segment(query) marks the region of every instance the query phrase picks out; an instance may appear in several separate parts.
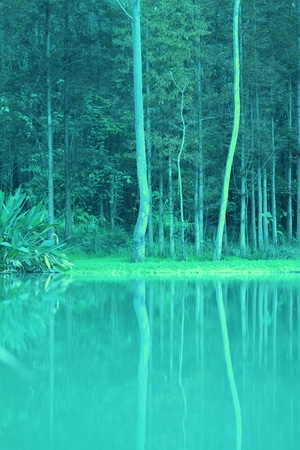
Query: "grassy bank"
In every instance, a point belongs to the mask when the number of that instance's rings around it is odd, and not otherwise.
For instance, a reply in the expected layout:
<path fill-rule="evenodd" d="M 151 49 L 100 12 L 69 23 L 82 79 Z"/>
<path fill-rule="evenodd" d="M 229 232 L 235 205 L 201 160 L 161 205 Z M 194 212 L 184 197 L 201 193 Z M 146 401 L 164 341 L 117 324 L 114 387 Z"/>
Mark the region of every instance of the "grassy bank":
<path fill-rule="evenodd" d="M 119 258 L 108 257 L 100 258 L 87 258 L 75 257 L 71 259 L 74 265 L 72 271 L 73 277 L 87 275 L 105 277 L 111 276 L 115 277 L 119 277 L 123 276 L 128 277 L 148 276 L 155 277 L 164 276 L 189 277 L 224 276 L 247 276 L 252 275 L 257 276 L 287 274 L 300 274 L 300 260 L 247 260 L 236 258 L 219 261 L 176 261 L 172 259 L 167 259 L 149 258 L 143 263 L 131 263 L 128 259 L 119 257 Z"/>

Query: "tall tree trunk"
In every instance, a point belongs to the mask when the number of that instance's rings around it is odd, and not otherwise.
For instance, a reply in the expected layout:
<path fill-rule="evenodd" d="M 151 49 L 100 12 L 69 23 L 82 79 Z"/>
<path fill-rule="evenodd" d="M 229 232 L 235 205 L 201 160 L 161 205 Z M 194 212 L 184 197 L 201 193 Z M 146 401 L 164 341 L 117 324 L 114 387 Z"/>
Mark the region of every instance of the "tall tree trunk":
<path fill-rule="evenodd" d="M 256 221 L 256 211 L 255 190 L 255 184 L 254 173 L 254 169 L 252 169 L 251 176 L 251 226 L 252 246 L 252 250 L 255 251 L 257 250 L 257 240 Z"/>
<path fill-rule="evenodd" d="M 147 177 L 147 166 L 145 146 L 144 118 L 143 103 L 142 70 L 141 38 L 140 21 L 141 10 L 140 5 L 140 0 L 132 0 L 132 19 L 133 63 L 134 85 L 135 124 L 136 148 L 137 174 L 140 200 L 138 216 L 133 235 L 133 262 L 142 262 L 145 258 L 145 238 L 149 215 L 149 207 L 150 203 L 149 192 Z"/>
<path fill-rule="evenodd" d="M 174 231 L 174 211 L 173 190 L 173 174 L 172 165 L 173 163 L 172 158 L 171 149 L 169 150 L 168 167 L 168 173 L 169 195 L 169 222 L 170 220 L 169 226 L 169 230 L 170 252 L 170 256 L 173 257 L 175 256 L 175 252 Z"/>
<path fill-rule="evenodd" d="M 65 174 L 65 239 L 70 240 L 72 237 L 72 215 L 71 192 L 71 178 L 70 169 L 71 161 L 69 135 L 69 112 L 67 102 L 64 113 L 64 162 L 65 168 L 64 166 Z"/>
<path fill-rule="evenodd" d="M 202 256 L 204 251 L 204 197 L 204 177 L 203 158 L 203 151 L 199 160 L 200 167 L 199 168 L 199 191 L 198 189 L 199 195 L 199 236 L 200 246 L 199 250 L 200 250 L 199 256 Z"/>
<path fill-rule="evenodd" d="M 160 165 L 159 186 L 159 253 L 160 257 L 165 256 L 165 248 L 164 229 L 164 189 L 163 181 L 164 183 L 163 175 L 163 171 L 162 162 Z"/>
<path fill-rule="evenodd" d="M 275 142 L 275 127 L 274 118 L 272 114 L 271 121 L 271 134 L 272 156 L 272 166 L 271 189 L 271 201 L 272 223 L 272 241 L 274 248 L 275 246 L 276 248 L 278 239 L 277 238 L 277 216 L 276 193 L 276 165 Z"/>
<path fill-rule="evenodd" d="M 195 170 L 195 179 L 194 200 L 194 220 L 195 224 L 194 228 L 195 236 L 195 250 L 196 256 L 200 256 L 200 248 L 199 227 L 199 169 L 196 165 Z"/>
<path fill-rule="evenodd" d="M 257 250 L 257 230 L 256 207 L 255 184 L 255 169 L 252 163 L 251 174 L 251 229 L 252 245 L 252 249 L 255 253 Z M 253 125 L 254 123 L 254 109 L 252 103 L 250 106 L 251 129 L 251 134 L 250 132 L 251 140 L 251 153 L 254 154 L 254 147 L 255 149 L 254 140 L 255 130 Z"/>
<path fill-rule="evenodd" d="M 292 199 L 292 152 L 290 146 L 289 146 L 287 162 L 287 223 L 286 227 L 287 231 L 287 240 L 289 243 L 292 241 L 293 231 L 293 222 Z M 288 121 L 288 126 L 289 132 L 291 132 L 292 126 L 292 107 L 293 109 L 292 100 L 292 89 L 291 80 L 289 80 L 289 98 Z"/>
<path fill-rule="evenodd" d="M 224 176 L 219 216 L 216 240 L 215 244 L 214 257 L 215 260 L 221 260 L 223 237 L 228 200 L 228 199 L 231 170 L 238 136 L 240 119 L 240 72 L 239 49 L 239 14 L 240 0 L 235 0 L 234 4 L 233 19 L 233 50 L 234 72 L 234 117 L 232 133 L 229 149 L 227 157 Z"/>
<path fill-rule="evenodd" d="M 71 182 L 71 156 L 70 151 L 69 128 L 69 113 L 70 115 L 69 92 L 70 87 L 69 84 L 70 71 L 69 42 L 69 0 L 64 0 L 64 7 L 65 16 L 64 23 L 64 44 L 65 48 L 64 63 L 65 64 L 64 71 L 65 72 L 64 77 L 63 102 L 64 120 L 64 164 L 65 186 L 65 239 L 69 241 L 72 237 L 72 215 Z"/>
<path fill-rule="evenodd" d="M 185 87 L 181 88 L 180 87 L 175 80 L 173 76 L 172 77 L 173 81 L 181 96 L 180 109 L 180 117 L 182 128 L 182 132 L 180 148 L 177 157 L 178 184 L 179 197 L 180 211 L 181 237 L 180 239 L 181 243 L 181 259 L 185 259 L 186 255 L 185 254 L 185 225 L 184 218 L 183 195 L 182 182 L 181 165 L 181 161 L 182 155 L 185 145 L 186 127 L 187 127 L 184 116 L 184 101 Z"/>
<path fill-rule="evenodd" d="M 246 257 L 247 253 L 246 233 L 247 227 L 246 228 L 247 212 L 247 178 L 246 173 L 245 150 L 245 105 L 242 101 L 241 116 L 242 133 L 241 152 L 241 194 L 240 217 L 240 256 Z M 243 41 L 241 36 L 241 53 L 240 57 L 241 75 L 241 89 L 243 92 Z"/>
<path fill-rule="evenodd" d="M 240 227 L 240 255 L 245 258 L 247 254 L 246 237 L 246 216 L 247 218 L 246 211 L 247 206 L 246 189 L 246 175 L 245 152 L 245 143 L 243 137 L 241 148 L 241 192 Z M 242 114 L 242 124 L 245 125 L 244 115 L 244 111 Z"/>
<path fill-rule="evenodd" d="M 292 242 L 293 234 L 293 218 L 292 197 L 292 152 L 289 148 L 287 163 L 287 188 L 288 192 L 287 197 L 287 222 L 286 226 L 287 232 L 287 240 L 290 244 Z"/>
<path fill-rule="evenodd" d="M 298 65 L 298 69 L 297 92 L 297 145 L 297 183 L 297 224 L 296 237 L 298 242 L 300 242 L 300 69 L 300 59 L 299 57 Z M 300 0 L 298 0 L 298 18 L 300 18 Z M 300 34 L 298 30 L 299 35 L 298 36 L 298 48 L 300 51 Z"/>
<path fill-rule="evenodd" d="M 195 191 L 195 238 L 196 256 L 203 256 L 204 236 L 204 179 L 203 156 L 203 128 L 202 105 L 202 92 L 201 63 L 199 59 L 198 64 L 198 166 L 196 170 Z"/>
<path fill-rule="evenodd" d="M 154 243 L 153 220 L 152 192 L 152 150 L 151 127 L 151 109 L 147 103 L 146 114 L 146 137 L 147 159 L 147 170 L 149 193 L 149 208 L 148 231 L 148 235 L 149 255 L 153 255 L 154 251 Z M 147 82 L 146 86 L 147 102 L 149 102 L 150 90 L 150 85 L 148 80 L 149 76 L 148 77 L 150 68 L 148 46 L 146 46 L 146 56 L 145 54 L 146 62 L 146 70 Z M 149 31 L 147 25 L 146 32 L 146 37 L 147 43 L 149 38 Z"/>
<path fill-rule="evenodd" d="M 181 159 L 185 143 L 186 126 L 185 121 L 183 114 L 184 104 L 184 88 L 181 91 L 181 104 L 180 113 L 182 124 L 182 136 L 180 149 L 177 158 L 178 182 L 179 189 L 180 211 L 181 233 L 181 258 L 184 259 L 186 258 L 185 251 L 185 223 L 184 219 L 183 198 L 182 180 L 181 169 Z"/>
<path fill-rule="evenodd" d="M 117 189 L 114 177 L 112 177 L 110 181 L 110 185 L 109 192 L 110 190 L 109 199 L 109 209 L 110 225 L 110 229 L 114 231 L 115 225 L 116 209 Z"/>
<path fill-rule="evenodd" d="M 45 5 L 46 9 L 46 76 L 47 102 L 47 137 L 48 159 L 48 213 L 49 223 L 52 224 L 54 223 L 54 193 L 53 170 L 53 132 L 52 109 L 52 102 L 51 69 L 51 18 L 50 3 L 48 0 Z M 50 235 L 55 231 L 51 230 Z"/>
<path fill-rule="evenodd" d="M 267 172 L 265 166 L 262 171 L 262 183 L 263 203 L 263 233 L 264 245 L 265 249 L 268 246 L 269 242 L 269 215 L 268 206 L 267 185 Z"/>
<path fill-rule="evenodd" d="M 247 216 L 246 211 L 247 206 L 246 187 L 246 182 L 245 159 L 245 154 L 244 143 L 242 144 L 241 165 L 241 202 L 240 225 L 240 255 L 245 258 L 247 255 L 246 232 L 246 220 Z"/>
<path fill-rule="evenodd" d="M 263 250 L 264 246 L 263 227 L 263 204 L 262 183 L 262 172 L 260 162 L 259 165 L 257 175 L 257 180 L 258 200 L 258 246 L 259 250 Z"/>

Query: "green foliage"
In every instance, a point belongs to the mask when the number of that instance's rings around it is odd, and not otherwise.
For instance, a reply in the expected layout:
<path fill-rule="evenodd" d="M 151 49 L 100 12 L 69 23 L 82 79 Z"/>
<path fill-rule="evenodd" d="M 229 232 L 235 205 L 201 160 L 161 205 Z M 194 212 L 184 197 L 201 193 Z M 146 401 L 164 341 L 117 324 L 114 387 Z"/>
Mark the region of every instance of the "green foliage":
<path fill-rule="evenodd" d="M 118 255 L 130 251 L 131 237 L 124 229 L 119 226 L 115 226 L 111 229 L 103 218 L 94 216 L 83 211 L 77 211 L 75 223 L 73 233 L 74 231 L 73 241 L 74 247 L 79 248 L 84 252 L 88 254 L 95 254 L 99 256 L 109 255 L 113 254 Z M 71 252 L 73 251 L 71 247 Z"/>
<path fill-rule="evenodd" d="M 63 244 L 59 244 L 57 236 L 53 234 L 49 239 L 49 234 L 53 226 L 47 223 L 47 212 L 41 203 L 27 209 L 26 204 L 27 200 L 25 195 L 18 189 L 14 194 L 5 199 L 5 194 L 0 190 L 0 270 L 4 272 L 32 272 L 57 271 L 69 269 L 70 265 L 64 255 L 60 253 Z"/>

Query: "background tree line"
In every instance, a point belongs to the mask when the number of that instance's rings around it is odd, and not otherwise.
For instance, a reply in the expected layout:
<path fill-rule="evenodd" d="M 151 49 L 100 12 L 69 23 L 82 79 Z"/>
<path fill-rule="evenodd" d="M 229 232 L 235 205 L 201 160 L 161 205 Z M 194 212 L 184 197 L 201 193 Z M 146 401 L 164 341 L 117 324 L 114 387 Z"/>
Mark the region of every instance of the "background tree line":
<path fill-rule="evenodd" d="M 133 98 L 131 23 L 116 1 L 43 0 L 1 0 L 0 5 L 0 131 L 0 190 L 9 193 L 21 186 L 32 205 L 43 200 L 58 225 L 58 233 L 89 250 L 100 252 L 116 251 L 121 246 L 128 246 L 136 218 L 139 200 L 136 176 Z M 142 4 L 142 27 L 145 121 L 148 179 L 152 199 L 148 229 L 147 254 L 182 256 L 183 246 L 198 256 L 211 255 L 215 237 L 224 169 L 233 121 L 232 3 L 219 0 L 177 0 L 156 2 L 144 0 Z M 263 0 L 250 0 L 242 4 L 240 16 L 241 126 L 233 167 L 226 220 L 225 245 L 227 251 L 244 256 L 263 254 L 270 256 L 300 239 L 300 102 L 298 5 L 289 0 L 278 0 L 275 5 Z M 130 0 L 121 3 L 130 10 Z"/>

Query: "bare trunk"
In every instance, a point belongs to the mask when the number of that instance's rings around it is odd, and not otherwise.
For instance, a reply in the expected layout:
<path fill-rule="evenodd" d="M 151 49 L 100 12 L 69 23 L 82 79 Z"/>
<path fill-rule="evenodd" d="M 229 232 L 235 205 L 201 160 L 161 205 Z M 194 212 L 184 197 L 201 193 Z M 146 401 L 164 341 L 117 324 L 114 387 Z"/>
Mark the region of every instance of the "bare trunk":
<path fill-rule="evenodd" d="M 45 6 L 46 6 L 46 67 L 47 111 L 47 136 L 48 158 L 48 213 L 49 223 L 52 224 L 54 223 L 54 193 L 53 170 L 53 132 L 52 109 L 52 97 L 51 74 L 51 17 L 50 4 L 48 0 Z M 55 231 L 52 229 L 50 233 L 51 234 Z"/>
<path fill-rule="evenodd" d="M 180 235 L 181 247 L 181 258 L 184 259 L 186 258 L 185 251 L 185 224 L 184 217 L 183 194 L 182 182 L 181 167 L 181 160 L 183 152 L 185 146 L 186 126 L 184 115 L 184 101 L 185 87 L 182 88 L 178 85 L 173 76 L 173 81 L 175 85 L 179 91 L 181 95 L 180 112 L 180 117 L 182 128 L 182 132 L 180 148 L 177 157 L 178 184 L 179 197 L 180 211 L 180 217 L 181 231 Z"/>
<path fill-rule="evenodd" d="M 199 171 L 197 167 L 195 169 L 195 178 L 194 199 L 194 219 L 195 227 L 194 225 L 195 239 L 195 250 L 196 256 L 200 256 L 200 249 L 199 228 L 199 180 L 198 182 L 199 176 Z"/>
<path fill-rule="evenodd" d="M 299 58 L 298 67 L 298 71 L 297 94 L 297 142 L 298 146 L 297 151 L 297 189 L 297 224 L 296 237 L 298 242 L 300 242 L 300 69 L 300 60 Z M 300 0 L 298 0 L 298 18 L 300 18 Z M 300 33 L 298 39 L 298 48 L 300 51 Z"/>
<path fill-rule="evenodd" d="M 246 210 L 247 206 L 246 189 L 246 178 L 245 155 L 245 144 L 243 139 L 241 147 L 241 195 L 240 230 L 240 255 L 245 258 L 247 254 L 246 237 Z M 242 123 L 244 123 L 244 113 L 242 119 Z"/>
<path fill-rule="evenodd" d="M 65 175 L 65 239 L 70 240 L 72 237 L 72 217 L 71 194 L 71 185 L 70 162 L 70 154 L 69 131 L 69 113 L 67 105 L 64 112 L 64 149 L 65 155 L 64 153 Z"/>
<path fill-rule="evenodd" d="M 271 140 L 272 160 L 272 164 L 271 187 L 271 203 L 272 225 L 272 239 L 273 247 L 277 246 L 277 216 L 276 193 L 276 160 L 275 137 L 275 121 L 272 113 L 271 120 Z M 273 89 L 271 89 L 271 104 L 273 104 Z"/>
<path fill-rule="evenodd" d="M 65 0 L 64 5 L 65 14 L 64 27 L 64 44 L 65 48 L 64 59 L 64 82 L 63 99 L 64 121 L 64 164 L 65 186 L 65 239 L 69 241 L 72 237 L 72 209 L 71 186 L 71 154 L 70 150 L 69 127 L 70 104 L 69 93 L 70 60 L 69 53 L 69 0 Z"/>
<path fill-rule="evenodd" d="M 246 238 L 247 222 L 247 178 L 246 173 L 245 150 L 245 105 L 243 101 L 242 105 L 241 112 L 242 137 L 241 146 L 241 195 L 240 218 L 240 257 L 247 257 L 247 243 Z M 241 58 L 240 56 L 241 73 L 243 74 L 242 66 L 243 62 L 243 38 L 241 35 Z M 241 89 L 243 92 L 243 77 L 241 74 Z"/>
<path fill-rule="evenodd" d="M 256 220 L 256 207 L 255 190 L 255 186 L 254 171 L 252 168 L 251 179 L 251 226 L 252 246 L 252 250 L 255 251 L 257 250 L 257 241 Z"/>
<path fill-rule="evenodd" d="M 171 149 L 169 153 L 168 164 L 168 171 L 169 193 L 169 222 L 170 220 L 169 227 L 169 233 L 170 249 L 170 253 L 171 257 L 175 257 L 175 253 L 174 232 L 174 214 L 173 193 L 173 177 L 172 162 Z"/>
<path fill-rule="evenodd" d="M 268 206 L 267 185 L 267 175 L 266 168 L 263 168 L 262 173 L 263 196 L 263 233 L 264 245 L 265 249 L 268 245 L 269 241 L 269 217 Z"/>
<path fill-rule="evenodd" d="M 116 191 L 116 187 L 114 181 L 114 180 L 112 177 L 110 184 L 110 189 L 109 204 L 110 224 L 110 229 L 113 230 L 115 226 L 116 206 L 116 196 L 117 198 Z"/>
<path fill-rule="evenodd" d="M 204 209 L 203 205 L 204 201 L 204 179 L 203 156 L 203 128 L 202 105 L 202 78 L 201 72 L 202 72 L 200 60 L 198 62 L 198 162 L 196 170 L 195 184 L 195 247 L 197 256 L 202 256 L 204 248 Z"/>
<path fill-rule="evenodd" d="M 263 250 L 264 246 L 263 229 L 263 208 L 262 181 L 262 174 L 261 167 L 259 166 L 257 174 L 257 181 L 258 201 L 258 246 L 259 250 Z"/>
<path fill-rule="evenodd" d="M 276 247 L 278 242 L 277 235 L 277 215 L 276 194 L 276 160 L 275 153 L 274 154 L 273 152 L 272 166 L 272 170 L 271 189 L 271 194 L 272 216 L 272 242 L 274 247 Z M 275 148 L 274 147 L 274 152 L 275 152 Z"/>
<path fill-rule="evenodd" d="M 153 255 L 154 251 L 154 243 L 153 220 L 152 193 L 152 151 L 151 128 L 151 108 L 147 104 L 146 113 L 146 136 L 147 158 L 147 172 L 149 192 L 149 209 L 148 232 L 149 255 Z M 148 81 L 149 67 L 149 61 L 148 48 L 146 48 L 146 71 L 147 79 Z M 149 98 L 150 94 L 150 86 L 147 80 L 146 88 L 147 98 Z M 148 33 L 148 26 L 146 32 L 146 41 L 149 38 Z"/>
<path fill-rule="evenodd" d="M 133 262 L 142 262 L 145 258 L 145 238 L 149 215 L 149 208 L 150 202 L 149 195 L 149 191 L 147 179 L 147 166 L 145 146 L 144 118 L 143 103 L 142 68 L 141 36 L 140 23 L 140 17 L 141 13 L 140 6 L 140 0 L 132 0 L 132 32 L 134 88 L 135 122 L 136 150 L 137 172 L 140 202 L 137 221 L 134 229 L 133 242 Z"/>
<path fill-rule="evenodd" d="M 292 199 L 292 152 L 290 147 L 288 152 L 287 167 L 287 222 L 287 240 L 289 243 L 292 241 L 293 231 L 293 222 Z M 291 81 L 289 81 L 289 100 L 288 123 L 288 128 L 290 132 L 292 128 L 292 107 L 293 109 L 292 100 L 292 90 Z"/>
<path fill-rule="evenodd" d="M 163 177 L 163 170 L 161 165 L 160 169 L 159 188 L 159 255 L 161 256 L 165 256 L 165 248 L 164 229 L 164 204 Z"/>

